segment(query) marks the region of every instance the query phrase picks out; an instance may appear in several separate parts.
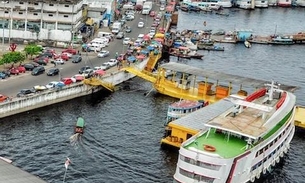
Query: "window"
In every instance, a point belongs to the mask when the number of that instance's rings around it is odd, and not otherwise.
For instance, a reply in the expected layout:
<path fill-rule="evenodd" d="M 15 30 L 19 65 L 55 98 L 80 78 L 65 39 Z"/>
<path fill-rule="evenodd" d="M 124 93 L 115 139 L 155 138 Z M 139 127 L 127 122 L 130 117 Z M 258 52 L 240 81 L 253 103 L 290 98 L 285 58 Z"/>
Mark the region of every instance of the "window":
<path fill-rule="evenodd" d="M 24 14 L 22 13 L 24 12 L 19 12 L 20 15 Z"/>
<path fill-rule="evenodd" d="M 68 15 L 64 15 L 65 19 L 66 18 L 70 17 Z"/>
<path fill-rule="evenodd" d="M 64 5 L 64 7 L 69 7 L 69 5 Z"/>
<path fill-rule="evenodd" d="M 39 3 L 34 3 L 34 5 L 39 5 Z"/>
<path fill-rule="evenodd" d="M 33 15 L 37 16 L 38 14 L 37 13 L 33 13 Z"/>
<path fill-rule="evenodd" d="M 54 4 L 49 4 L 49 6 L 54 6 Z"/>
<path fill-rule="evenodd" d="M 19 2 L 19 4 L 24 4 L 24 2 Z"/>
<path fill-rule="evenodd" d="M 48 16 L 53 17 L 53 14 L 49 14 Z"/>

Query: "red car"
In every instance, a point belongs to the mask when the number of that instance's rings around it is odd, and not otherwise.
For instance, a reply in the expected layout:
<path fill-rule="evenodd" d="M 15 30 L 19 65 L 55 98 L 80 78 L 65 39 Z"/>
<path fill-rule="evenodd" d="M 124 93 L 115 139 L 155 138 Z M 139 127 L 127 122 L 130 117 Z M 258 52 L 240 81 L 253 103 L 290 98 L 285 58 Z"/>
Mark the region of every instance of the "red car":
<path fill-rule="evenodd" d="M 156 14 L 155 11 L 151 11 L 150 13 L 150 17 L 155 17 Z"/>
<path fill-rule="evenodd" d="M 73 78 L 73 79 L 70 78 L 64 78 L 61 80 L 65 85 L 69 85 L 73 83 L 76 82 L 76 79 Z M 73 80 L 74 79 L 74 80 Z"/>
<path fill-rule="evenodd" d="M 19 71 L 19 73 L 25 73 L 26 72 L 26 68 L 25 67 L 20 65 L 20 66 L 17 67 L 17 68 Z"/>
<path fill-rule="evenodd" d="M 19 70 L 16 68 L 12 68 L 8 70 L 10 71 L 9 72 L 14 75 L 19 75 Z"/>
<path fill-rule="evenodd" d="M 62 53 L 65 53 L 66 52 L 74 55 L 77 54 L 77 50 L 75 49 L 69 48 L 62 51 Z"/>
<path fill-rule="evenodd" d="M 46 62 L 47 64 L 49 61 L 49 57 L 45 56 L 39 56 L 35 58 L 34 61 L 35 62 L 39 61 L 37 60 L 42 60 Z"/>
<path fill-rule="evenodd" d="M 3 102 L 8 100 L 9 99 L 8 96 L 7 96 L 0 94 L 0 102 Z"/>
<path fill-rule="evenodd" d="M 60 58 L 66 61 L 70 60 L 69 59 L 69 56 L 66 54 L 61 54 Z"/>

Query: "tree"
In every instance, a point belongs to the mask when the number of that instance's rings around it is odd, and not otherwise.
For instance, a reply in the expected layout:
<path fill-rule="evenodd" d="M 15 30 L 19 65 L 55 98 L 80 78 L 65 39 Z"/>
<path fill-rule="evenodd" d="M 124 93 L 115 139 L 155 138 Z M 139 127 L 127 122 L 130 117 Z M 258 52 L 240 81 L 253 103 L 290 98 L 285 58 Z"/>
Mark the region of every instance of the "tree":
<path fill-rule="evenodd" d="M 41 52 L 41 47 L 37 45 L 33 44 L 29 44 L 31 45 L 27 45 L 24 49 L 24 50 L 26 54 L 26 55 L 30 55 L 32 59 L 33 54 L 34 55 L 40 54 L 38 53 Z"/>
<path fill-rule="evenodd" d="M 20 52 L 16 52 L 17 51 L 13 52 L 9 52 L 3 55 L 2 59 L 2 63 L 5 64 L 16 63 L 21 62 L 25 60 L 25 55 Z"/>

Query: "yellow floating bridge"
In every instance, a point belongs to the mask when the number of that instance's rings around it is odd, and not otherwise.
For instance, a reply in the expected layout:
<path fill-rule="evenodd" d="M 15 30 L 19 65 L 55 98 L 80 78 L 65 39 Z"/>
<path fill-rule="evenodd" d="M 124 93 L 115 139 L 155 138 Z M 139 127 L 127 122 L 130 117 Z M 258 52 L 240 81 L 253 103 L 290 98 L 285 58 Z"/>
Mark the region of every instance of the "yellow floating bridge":
<path fill-rule="evenodd" d="M 296 106 L 295 122 L 295 126 L 297 126 L 305 129 L 305 106 Z"/>

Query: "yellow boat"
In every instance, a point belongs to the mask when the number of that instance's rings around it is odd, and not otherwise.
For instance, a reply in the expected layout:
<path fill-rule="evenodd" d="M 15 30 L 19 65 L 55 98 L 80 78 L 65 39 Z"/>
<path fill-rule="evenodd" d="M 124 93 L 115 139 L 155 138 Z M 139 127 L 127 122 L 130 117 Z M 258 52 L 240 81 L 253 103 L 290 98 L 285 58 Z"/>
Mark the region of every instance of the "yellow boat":
<path fill-rule="evenodd" d="M 296 106 L 295 122 L 295 126 L 299 126 L 297 127 L 304 128 L 305 130 L 305 106 Z"/>

